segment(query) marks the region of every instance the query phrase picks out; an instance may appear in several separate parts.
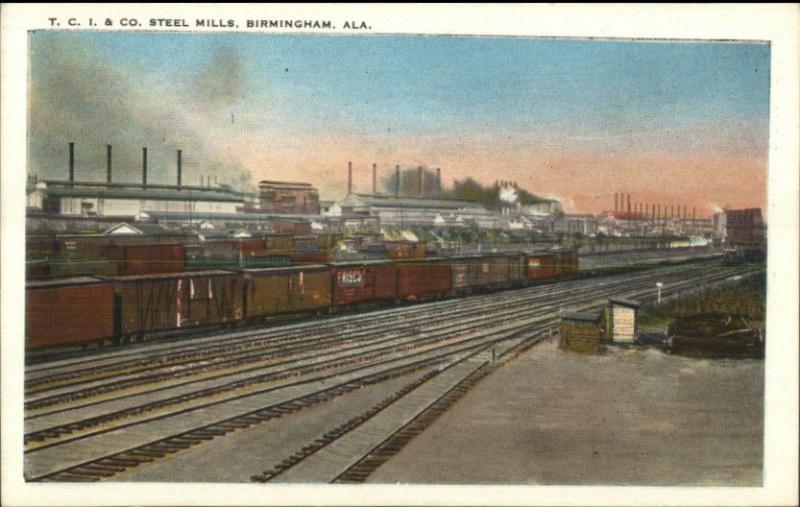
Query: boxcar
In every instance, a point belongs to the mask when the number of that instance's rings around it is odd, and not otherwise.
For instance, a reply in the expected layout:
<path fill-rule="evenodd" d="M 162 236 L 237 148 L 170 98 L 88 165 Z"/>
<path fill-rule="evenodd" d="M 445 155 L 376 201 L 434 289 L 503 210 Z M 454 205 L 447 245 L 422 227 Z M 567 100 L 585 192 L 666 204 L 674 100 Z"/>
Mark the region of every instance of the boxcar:
<path fill-rule="evenodd" d="M 451 258 L 452 274 L 452 287 L 454 292 L 463 293 L 504 288 L 515 286 L 524 285 L 526 281 L 525 258 L 524 254 L 485 254 L 481 255 L 462 256 Z"/>
<path fill-rule="evenodd" d="M 553 278 L 555 276 L 554 255 L 549 252 L 542 252 L 528 255 L 527 260 L 527 276 L 529 281 L 535 281 Z"/>
<path fill-rule="evenodd" d="M 309 265 L 300 267 L 240 270 L 244 281 L 243 291 L 244 313 L 247 319 L 269 317 L 280 314 L 320 310 L 331 307 L 331 276 L 327 267 L 322 265 Z"/>
<path fill-rule="evenodd" d="M 447 295 L 451 292 L 452 282 L 451 264 L 447 261 L 421 260 L 408 260 L 397 263 L 398 269 L 398 298 L 405 299 L 425 299 Z"/>
<path fill-rule="evenodd" d="M 241 276 L 235 272 L 216 270 L 209 270 L 167 274 L 161 274 L 113 277 L 115 292 L 115 306 L 119 316 L 115 336 L 140 336 L 147 333 L 190 327 L 233 323 L 243 318 L 242 292 Z"/>
<path fill-rule="evenodd" d="M 186 266 L 186 254 L 183 244 L 154 243 L 152 244 L 123 244 L 106 246 L 104 253 L 106 259 L 116 263 L 116 273 L 120 275 L 135 275 L 157 273 L 167 273 L 184 271 Z"/>
<path fill-rule="evenodd" d="M 552 251 L 554 258 L 555 275 L 559 277 L 569 276 L 578 272 L 578 254 L 576 249 L 557 249 Z"/>
<path fill-rule="evenodd" d="M 112 283 L 91 277 L 80 277 L 46 281 L 27 282 L 26 287 L 26 300 L 25 327 L 26 347 L 32 349 L 103 342 L 112 337 L 114 328 L 114 292 Z"/>
<path fill-rule="evenodd" d="M 329 264 L 332 278 L 333 292 L 332 299 L 334 307 L 383 301 L 397 299 L 398 279 L 398 267 L 396 263 L 383 260 L 363 260 L 359 261 L 333 262 Z"/>

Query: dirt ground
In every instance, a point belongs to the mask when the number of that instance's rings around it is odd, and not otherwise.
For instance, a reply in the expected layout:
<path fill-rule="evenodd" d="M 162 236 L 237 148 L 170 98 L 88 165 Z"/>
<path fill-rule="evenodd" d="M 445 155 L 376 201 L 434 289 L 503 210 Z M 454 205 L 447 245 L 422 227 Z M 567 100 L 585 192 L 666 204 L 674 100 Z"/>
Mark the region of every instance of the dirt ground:
<path fill-rule="evenodd" d="M 604 356 L 586 356 L 559 350 L 553 341 L 539 345 L 483 380 L 421 434 L 371 476 L 368 482 L 379 483 L 629 485 L 759 486 L 762 482 L 764 366 L 763 360 L 729 360 L 697 359 L 671 356 L 654 349 L 611 349 Z"/>

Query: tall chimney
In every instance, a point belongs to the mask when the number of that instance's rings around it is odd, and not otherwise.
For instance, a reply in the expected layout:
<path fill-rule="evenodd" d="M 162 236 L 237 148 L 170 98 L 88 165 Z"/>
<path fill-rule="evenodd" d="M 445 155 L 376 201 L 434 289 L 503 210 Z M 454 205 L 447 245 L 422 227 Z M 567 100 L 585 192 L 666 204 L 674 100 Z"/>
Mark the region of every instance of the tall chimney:
<path fill-rule="evenodd" d="M 686 205 L 683 205 L 683 211 L 682 215 L 684 222 L 686 219 Z"/>
<path fill-rule="evenodd" d="M 377 164 L 373 162 L 372 169 L 372 190 L 373 194 L 377 194 Z"/>
<path fill-rule="evenodd" d="M 694 205 L 692 208 L 692 215 L 693 225 L 696 218 L 696 208 Z"/>
<path fill-rule="evenodd" d="M 631 211 L 631 195 L 629 192 L 627 195 L 627 212 L 630 213 Z"/>
<path fill-rule="evenodd" d="M 423 170 L 422 166 L 418 166 L 418 189 L 419 197 L 423 197 Z"/>
<path fill-rule="evenodd" d="M 74 182 L 75 163 L 74 156 L 74 142 L 69 142 L 69 181 Z"/>
<path fill-rule="evenodd" d="M 108 144 L 107 147 L 107 183 L 111 183 L 112 181 L 112 145 Z"/>
<path fill-rule="evenodd" d="M 147 149 L 145 146 L 143 149 L 143 166 L 142 179 L 143 185 L 147 185 Z"/>
<path fill-rule="evenodd" d="M 347 192 L 349 196 L 352 192 L 352 162 L 348 162 L 348 183 Z"/>
<path fill-rule="evenodd" d="M 395 186 L 395 196 L 399 198 L 400 188 L 400 166 L 396 165 Z"/>
<path fill-rule="evenodd" d="M 614 195 L 614 211 L 617 212 L 618 210 L 618 193 L 615 192 Z"/>
<path fill-rule="evenodd" d="M 441 168 L 437 168 L 436 171 L 436 186 L 437 194 L 442 192 L 441 183 Z"/>
<path fill-rule="evenodd" d="M 181 186 L 182 182 L 182 150 L 177 150 L 177 186 Z"/>

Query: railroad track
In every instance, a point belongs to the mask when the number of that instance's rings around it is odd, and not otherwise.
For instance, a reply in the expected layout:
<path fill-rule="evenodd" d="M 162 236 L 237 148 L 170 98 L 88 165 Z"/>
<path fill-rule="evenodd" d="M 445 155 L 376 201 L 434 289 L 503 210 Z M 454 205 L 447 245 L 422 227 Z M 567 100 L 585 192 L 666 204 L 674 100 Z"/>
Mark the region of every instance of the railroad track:
<path fill-rule="evenodd" d="M 105 412 L 98 416 L 85 418 L 75 422 L 57 427 L 35 425 L 43 420 L 44 416 L 63 413 L 69 410 L 59 410 L 36 417 L 29 417 L 26 421 L 28 427 L 32 425 L 39 430 L 29 431 L 26 435 L 26 441 L 43 441 L 55 438 L 127 416 L 137 415 L 171 405 L 211 396 L 257 384 L 300 376 L 337 367 L 341 367 L 395 354 L 402 354 L 408 351 L 426 346 L 440 347 L 443 342 L 449 342 L 454 334 L 470 332 L 477 326 L 486 327 L 493 333 L 513 331 L 530 325 L 530 321 L 522 320 L 518 325 L 504 328 L 490 326 L 503 321 L 506 316 L 515 314 L 517 310 L 513 309 L 503 312 L 497 312 L 490 321 L 484 318 L 474 319 L 443 329 L 438 329 L 435 334 L 421 332 L 422 338 L 413 337 L 408 341 L 395 343 L 389 347 L 363 347 L 354 353 L 325 360 L 325 356 L 318 357 L 314 365 L 303 364 L 267 374 L 257 375 L 241 380 L 220 384 L 210 389 L 201 389 L 194 387 L 186 394 L 153 402 L 146 406 L 137 405 L 120 411 Z M 575 303 L 585 298 L 584 292 L 579 292 L 560 302 Z M 555 305 L 546 305 L 538 308 L 539 313 L 555 310 Z M 479 335 L 466 340 L 462 339 L 461 343 L 484 340 L 485 336 Z"/>
<path fill-rule="evenodd" d="M 558 289 L 559 284 L 550 284 L 486 296 L 482 296 L 402 307 L 388 311 L 338 318 L 334 321 L 319 321 L 314 324 L 296 325 L 267 331 L 255 331 L 224 334 L 225 339 L 216 338 L 208 345 L 199 340 L 156 349 L 159 353 L 158 357 L 139 357 L 104 363 L 98 366 L 91 366 L 92 359 L 67 363 L 71 368 L 60 373 L 47 373 L 49 369 L 41 365 L 28 369 L 29 374 L 25 384 L 28 395 L 65 385 L 79 384 L 81 378 L 99 379 L 118 376 L 129 372 L 167 367 L 175 367 L 187 363 L 219 359 L 222 355 L 229 356 L 240 351 L 264 351 L 267 346 L 277 351 L 289 344 L 298 345 L 312 343 L 315 339 L 307 337 L 309 327 L 316 335 L 330 335 L 338 332 L 356 329 L 366 332 L 373 328 L 390 324 L 410 326 L 416 323 L 429 321 L 433 316 L 442 320 L 472 308 L 481 308 L 487 298 L 491 298 L 495 301 L 514 301 L 520 297 L 520 292 L 535 290 L 538 295 L 543 296 Z M 572 285 L 583 281 L 563 282 Z M 435 315 L 424 313 L 437 310 Z M 610 281 L 614 277 L 602 277 Z"/>
<path fill-rule="evenodd" d="M 160 370 L 150 374 L 146 379 L 153 383 L 166 379 L 173 379 L 233 367 L 238 368 L 249 361 L 261 361 L 289 356 L 294 353 L 319 349 L 320 345 L 340 346 L 345 343 L 360 344 L 362 338 L 371 336 L 375 330 L 384 332 L 384 328 L 389 327 L 396 331 L 413 329 L 422 323 L 428 325 L 446 321 L 454 316 L 466 313 L 473 309 L 485 309 L 487 304 L 485 296 L 468 304 L 451 304 L 449 309 L 442 309 L 439 304 L 421 305 L 412 316 L 401 314 L 388 321 L 383 317 L 375 318 L 372 323 L 355 326 L 356 332 L 349 326 L 338 330 L 335 326 L 327 326 L 318 330 L 310 337 L 295 339 L 290 347 L 285 334 L 251 337 L 216 345 L 209 351 L 189 351 L 181 350 L 178 354 L 185 363 L 182 367 L 177 367 L 172 359 L 169 366 L 164 366 L 166 359 L 161 353 L 156 357 L 137 359 L 138 363 L 147 365 L 142 371 Z M 143 383 L 143 378 L 149 374 L 142 372 L 136 374 L 128 373 L 130 364 L 111 372 L 108 365 L 103 365 L 104 375 L 91 381 L 94 386 L 102 384 L 105 378 L 113 379 L 113 383 L 91 391 L 84 385 L 81 392 L 62 396 L 44 396 L 58 387 L 63 391 L 73 386 L 80 386 L 85 383 L 75 379 L 79 376 L 91 378 L 98 371 L 81 365 L 78 371 L 57 375 L 45 385 L 46 378 L 38 378 L 39 389 L 27 392 L 26 410 L 41 408 L 66 400 L 70 401 Z M 556 291 L 552 287 L 537 291 L 538 287 L 504 293 L 504 297 L 492 303 L 496 307 L 517 307 L 551 296 Z M 305 331 L 288 330 L 295 337 Z M 73 379 L 72 383 L 64 384 L 65 375 Z M 248 349 L 247 353 L 237 354 L 243 347 Z M 665 276 L 669 276 L 670 272 L 661 272 Z M 620 284 L 618 280 L 608 284 Z"/>
<path fill-rule="evenodd" d="M 486 340 L 478 342 L 472 347 L 465 346 L 437 356 L 430 355 L 379 371 L 368 373 L 362 377 L 356 376 L 351 380 L 331 389 L 319 390 L 264 409 L 260 409 L 241 415 L 172 435 L 157 441 L 89 461 L 51 473 L 32 477 L 37 480 L 96 480 L 111 476 L 136 464 L 153 460 L 238 429 L 294 411 L 344 393 L 381 378 L 386 378 L 394 372 L 406 372 L 434 366 L 456 354 L 469 354 L 493 344 L 513 338 L 513 333 L 496 340 Z M 723 278 L 730 275 L 732 271 L 720 270 L 710 270 L 714 277 Z M 369 369 L 372 365 L 365 365 L 362 369 Z M 696 284 L 695 279 L 686 284 Z M 338 371 L 335 375 L 342 376 Z"/>

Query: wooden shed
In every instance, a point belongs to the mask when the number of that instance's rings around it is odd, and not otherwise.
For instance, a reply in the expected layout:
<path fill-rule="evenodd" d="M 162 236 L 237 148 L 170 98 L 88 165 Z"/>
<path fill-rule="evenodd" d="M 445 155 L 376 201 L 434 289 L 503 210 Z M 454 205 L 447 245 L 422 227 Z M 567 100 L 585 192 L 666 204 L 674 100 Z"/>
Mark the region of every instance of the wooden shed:
<path fill-rule="evenodd" d="M 610 298 L 607 312 L 609 341 L 615 343 L 635 343 L 637 334 L 637 316 L 640 303 L 636 301 L 620 298 Z"/>
<path fill-rule="evenodd" d="M 578 312 L 564 315 L 561 320 L 559 348 L 579 352 L 597 354 L 604 352 L 606 347 L 605 343 L 603 327 L 603 312 Z"/>

